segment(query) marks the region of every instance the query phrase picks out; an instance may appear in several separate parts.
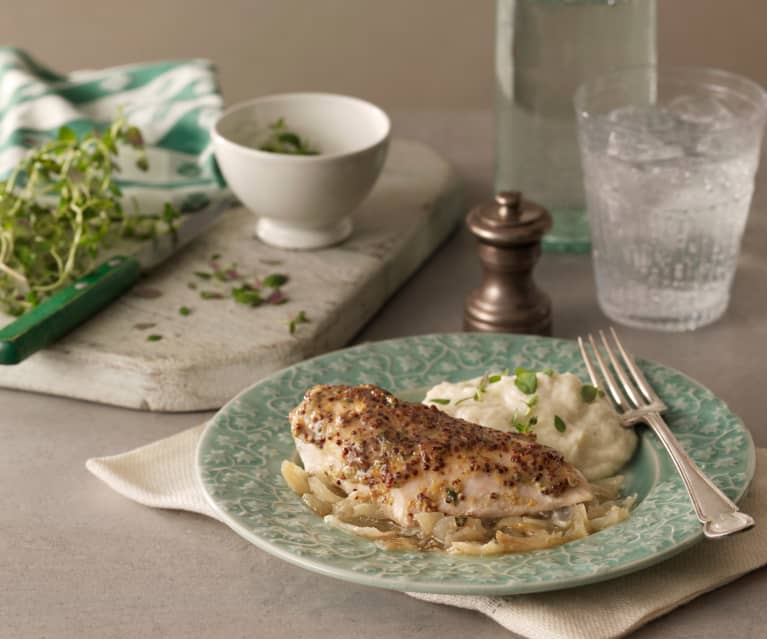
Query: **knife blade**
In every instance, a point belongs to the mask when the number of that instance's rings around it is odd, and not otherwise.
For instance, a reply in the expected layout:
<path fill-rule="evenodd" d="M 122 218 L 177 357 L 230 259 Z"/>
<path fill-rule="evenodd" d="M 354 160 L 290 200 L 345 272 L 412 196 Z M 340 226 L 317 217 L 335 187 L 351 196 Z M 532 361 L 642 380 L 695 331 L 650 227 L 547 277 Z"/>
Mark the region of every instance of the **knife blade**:
<path fill-rule="evenodd" d="M 11 365 L 19 363 L 37 351 L 53 343 L 105 307 L 130 288 L 140 277 L 158 266 L 212 226 L 232 203 L 224 201 L 212 204 L 201 211 L 185 215 L 174 231 L 161 234 L 145 243 L 134 254 L 116 255 L 109 258 L 87 274 L 68 286 L 60 290 L 0 330 L 0 365 Z"/>

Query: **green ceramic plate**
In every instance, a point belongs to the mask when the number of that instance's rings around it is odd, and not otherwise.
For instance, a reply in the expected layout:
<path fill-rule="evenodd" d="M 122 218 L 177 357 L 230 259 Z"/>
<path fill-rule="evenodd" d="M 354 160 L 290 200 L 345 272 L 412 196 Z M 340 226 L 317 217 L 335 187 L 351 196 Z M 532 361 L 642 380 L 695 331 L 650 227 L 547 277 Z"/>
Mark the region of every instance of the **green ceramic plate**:
<path fill-rule="evenodd" d="M 372 543 L 331 528 L 309 510 L 285 484 L 279 471 L 281 461 L 294 455 L 287 414 L 301 399 L 306 389 L 317 383 L 376 384 L 410 400 L 421 399 L 425 389 L 443 380 L 457 381 L 508 367 L 553 368 L 586 376 L 575 342 L 525 336 L 458 334 L 425 336 L 367 344 L 321 356 L 283 370 L 248 389 L 222 409 L 212 421 L 200 441 L 197 460 L 202 485 L 213 508 L 232 529 L 262 549 L 299 566 L 330 576 L 366 585 L 405 591 L 463 594 L 510 594 L 559 589 L 605 580 L 657 563 L 701 540 L 702 532 L 682 483 L 654 434 L 640 426 L 640 446 L 625 470 L 628 492 L 637 493 L 640 502 L 629 519 L 611 528 L 553 549 L 491 558 L 457 557 L 434 553 L 387 552 Z M 755 451 L 750 435 L 738 418 L 712 393 L 679 372 L 651 362 L 639 362 L 647 376 L 669 408 L 665 416 L 680 441 L 694 459 L 733 500 L 743 496 L 755 469 Z"/>

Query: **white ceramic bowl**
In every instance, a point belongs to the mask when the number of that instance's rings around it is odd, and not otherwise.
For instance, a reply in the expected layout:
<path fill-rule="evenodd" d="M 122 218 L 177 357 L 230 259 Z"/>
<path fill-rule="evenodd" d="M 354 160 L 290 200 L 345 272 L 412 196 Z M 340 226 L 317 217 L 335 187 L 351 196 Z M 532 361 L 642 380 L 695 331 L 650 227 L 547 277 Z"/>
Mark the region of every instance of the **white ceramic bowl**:
<path fill-rule="evenodd" d="M 294 93 L 266 96 L 233 106 L 224 112 L 213 127 L 213 139 L 216 159 L 229 186 L 244 205 L 259 216 L 256 227 L 257 235 L 267 244 L 294 249 L 312 249 L 331 245 L 346 239 L 352 231 L 351 214 L 368 195 L 381 172 L 388 148 L 390 121 L 386 114 L 375 105 L 353 97 L 320 93 Z M 319 155 L 307 156 L 272 153 L 258 150 L 268 132 L 268 126 L 283 117 L 288 128 L 307 140 L 320 151 Z"/>

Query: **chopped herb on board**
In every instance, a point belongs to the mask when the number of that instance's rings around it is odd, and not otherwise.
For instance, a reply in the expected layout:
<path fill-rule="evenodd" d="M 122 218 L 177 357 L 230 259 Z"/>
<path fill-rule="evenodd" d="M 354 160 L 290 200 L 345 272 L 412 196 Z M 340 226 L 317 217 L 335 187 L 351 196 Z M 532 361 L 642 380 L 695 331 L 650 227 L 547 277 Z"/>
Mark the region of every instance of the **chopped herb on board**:
<path fill-rule="evenodd" d="M 310 319 L 306 316 L 305 311 L 301 310 L 297 314 L 294 318 L 289 321 L 289 331 L 292 336 L 296 333 L 298 325 L 310 322 Z"/>
<path fill-rule="evenodd" d="M 254 307 L 264 303 L 259 290 L 254 288 L 247 284 L 246 284 L 241 287 L 233 288 L 231 292 L 233 299 L 240 304 L 251 306 Z"/>
<path fill-rule="evenodd" d="M 266 276 L 262 281 L 262 285 L 271 288 L 278 288 L 282 286 L 288 282 L 288 278 L 286 275 L 278 273 L 274 273 Z"/>

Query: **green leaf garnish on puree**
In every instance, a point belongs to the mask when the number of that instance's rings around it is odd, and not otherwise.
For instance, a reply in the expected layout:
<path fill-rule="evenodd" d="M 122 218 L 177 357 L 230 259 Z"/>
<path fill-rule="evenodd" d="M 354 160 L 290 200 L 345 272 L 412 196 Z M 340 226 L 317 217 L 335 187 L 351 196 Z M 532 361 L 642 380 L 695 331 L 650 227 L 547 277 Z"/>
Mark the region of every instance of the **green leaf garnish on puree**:
<path fill-rule="evenodd" d="M 450 404 L 450 400 L 448 399 L 436 398 L 427 400 L 430 402 L 442 405 L 446 405 Z"/>
<path fill-rule="evenodd" d="M 163 338 L 162 335 L 156 334 L 151 334 L 146 337 L 147 341 L 152 342 L 160 341 Z"/>
<path fill-rule="evenodd" d="M 554 417 L 554 425 L 557 431 L 561 433 L 563 433 L 566 429 L 566 425 L 564 421 L 560 416 L 556 415 Z"/>
<path fill-rule="evenodd" d="M 537 389 L 537 378 L 535 372 L 522 368 L 515 368 L 515 384 L 524 394 L 534 394 Z"/>
<path fill-rule="evenodd" d="M 583 401 L 587 403 L 593 402 L 596 398 L 598 394 L 598 388 L 592 385 L 584 384 L 581 388 L 580 394 Z"/>

